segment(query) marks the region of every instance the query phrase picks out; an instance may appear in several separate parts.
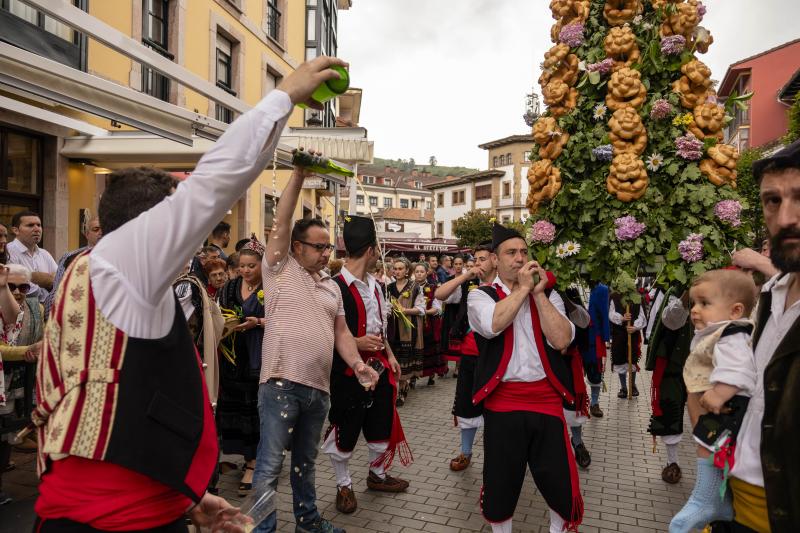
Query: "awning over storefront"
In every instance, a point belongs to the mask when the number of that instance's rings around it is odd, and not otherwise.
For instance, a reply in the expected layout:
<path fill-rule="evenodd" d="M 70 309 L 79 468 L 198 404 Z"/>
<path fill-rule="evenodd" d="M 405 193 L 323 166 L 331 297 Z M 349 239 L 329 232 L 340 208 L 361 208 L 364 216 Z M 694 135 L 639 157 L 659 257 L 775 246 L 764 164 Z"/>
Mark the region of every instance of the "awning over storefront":
<path fill-rule="evenodd" d="M 332 159 L 349 163 L 371 163 L 373 159 L 373 149 L 374 143 L 366 138 L 366 131 L 362 128 L 340 128 L 344 129 L 359 129 L 364 131 L 364 135 L 359 137 L 351 136 L 316 135 L 299 135 L 296 128 L 292 128 L 282 136 L 281 141 L 292 148 L 302 147 L 307 150 L 314 150 Z"/>
<path fill-rule="evenodd" d="M 459 247 L 456 240 L 446 239 L 425 239 L 421 238 L 411 239 L 390 239 L 379 237 L 379 241 L 385 252 L 390 255 L 395 255 L 404 254 L 408 256 L 414 256 L 423 253 L 428 254 L 452 253 L 469 252 L 469 248 Z M 337 238 L 337 249 L 341 251 L 345 250 L 343 238 Z"/>

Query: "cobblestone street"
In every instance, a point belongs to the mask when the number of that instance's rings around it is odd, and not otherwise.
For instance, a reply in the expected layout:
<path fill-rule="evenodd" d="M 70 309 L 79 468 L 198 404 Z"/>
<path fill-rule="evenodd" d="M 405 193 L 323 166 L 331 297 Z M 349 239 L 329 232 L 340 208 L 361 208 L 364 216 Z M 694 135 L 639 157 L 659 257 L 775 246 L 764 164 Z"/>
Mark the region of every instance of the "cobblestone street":
<path fill-rule="evenodd" d="M 353 515 L 340 515 L 335 508 L 335 478 L 329 459 L 320 453 L 316 476 L 318 503 L 324 517 L 350 532 L 394 532 L 398 533 L 490 531 L 478 511 L 478 498 L 481 484 L 482 452 L 482 433 L 478 433 L 472 466 L 460 473 L 450 472 L 448 462 L 458 453 L 459 437 L 450 413 L 455 384 L 454 378 L 439 379 L 434 387 L 421 385 L 411 393 L 400 413 L 414 456 L 414 463 L 406 468 L 395 462 L 392 473 L 411 481 L 409 492 L 395 495 L 371 492 L 366 487 L 366 446 L 359 446 L 350 465 L 359 508 Z M 643 372 L 639 380 L 641 396 L 630 401 L 617 398 L 618 385 L 616 377 L 607 373 L 608 391 L 600 396 L 605 418 L 590 420 L 584 428 L 584 440 L 592 455 L 592 466 L 580 472 L 586 510 L 581 532 L 625 531 L 647 533 L 666 530 L 670 519 L 686 500 L 694 482 L 694 453 L 688 437 L 682 442 L 680 459 L 684 475 L 679 485 L 669 486 L 660 478 L 666 452 L 660 442 L 657 454 L 652 453 L 652 438 L 646 432 L 649 413 L 649 373 Z M 32 524 L 36 482 L 32 455 L 13 454 L 18 469 L 3 476 L 5 489 L 15 498 L 14 502 L 0 508 L 0 533 L 28 532 Z M 548 523 L 547 507 L 528 476 L 514 518 L 514 531 L 546 532 Z M 293 532 L 287 459 L 279 487 L 279 531 Z M 224 496 L 236 504 L 239 472 L 231 472 L 223 475 L 220 485 Z"/>

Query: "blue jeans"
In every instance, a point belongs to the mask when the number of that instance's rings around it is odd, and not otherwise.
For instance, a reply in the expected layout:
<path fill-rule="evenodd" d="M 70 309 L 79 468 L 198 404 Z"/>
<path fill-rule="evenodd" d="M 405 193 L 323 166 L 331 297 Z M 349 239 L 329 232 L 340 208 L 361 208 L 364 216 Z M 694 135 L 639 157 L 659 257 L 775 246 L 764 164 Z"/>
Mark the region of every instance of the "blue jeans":
<path fill-rule="evenodd" d="M 286 452 L 291 447 L 291 464 L 290 479 L 293 496 L 293 508 L 296 521 L 299 525 L 309 524 L 320 516 L 316 506 L 315 477 L 315 463 L 320 443 L 321 433 L 330 405 L 329 395 L 323 391 L 284 379 L 271 379 L 259 386 L 258 403 L 261 436 L 258 448 L 253 483 L 254 488 L 265 482 L 274 489 L 278 487 L 278 479 Z M 274 511 L 255 531 L 262 533 L 270 533 L 276 531 L 276 515 Z"/>

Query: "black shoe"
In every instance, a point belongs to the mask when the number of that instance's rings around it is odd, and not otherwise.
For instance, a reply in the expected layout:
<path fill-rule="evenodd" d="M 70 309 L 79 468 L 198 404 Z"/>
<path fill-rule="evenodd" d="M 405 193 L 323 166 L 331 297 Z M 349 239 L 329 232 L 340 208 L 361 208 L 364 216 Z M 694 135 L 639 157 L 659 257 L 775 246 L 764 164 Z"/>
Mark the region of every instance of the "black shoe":
<path fill-rule="evenodd" d="M 582 442 L 576 445 L 573 442 L 573 447 L 575 452 L 575 456 L 577 464 L 582 468 L 585 469 L 591 464 L 591 456 L 588 450 Z"/>
<path fill-rule="evenodd" d="M 1 491 L 0 492 L 0 506 L 5 505 L 12 502 L 13 500 L 9 495 Z"/>
<path fill-rule="evenodd" d="M 428 379 L 427 384 L 429 386 L 435 385 L 435 380 L 434 376 L 430 376 Z"/>
<path fill-rule="evenodd" d="M 632 396 L 635 397 L 639 396 L 639 392 L 637 387 L 634 384 L 632 391 Z"/>
<path fill-rule="evenodd" d="M 618 394 L 618 398 L 624 399 L 628 397 L 628 394 L 627 390 L 623 389 L 621 389 Z"/>

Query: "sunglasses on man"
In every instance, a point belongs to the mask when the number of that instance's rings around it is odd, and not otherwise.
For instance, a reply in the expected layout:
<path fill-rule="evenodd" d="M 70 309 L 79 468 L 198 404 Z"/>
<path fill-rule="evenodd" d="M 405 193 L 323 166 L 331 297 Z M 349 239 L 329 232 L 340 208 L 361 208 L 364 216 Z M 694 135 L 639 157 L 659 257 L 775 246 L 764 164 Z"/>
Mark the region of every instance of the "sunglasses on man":
<path fill-rule="evenodd" d="M 9 289 L 12 293 L 18 290 L 22 294 L 26 294 L 30 291 L 31 287 L 30 283 L 15 284 L 8 281 L 7 285 Z"/>

